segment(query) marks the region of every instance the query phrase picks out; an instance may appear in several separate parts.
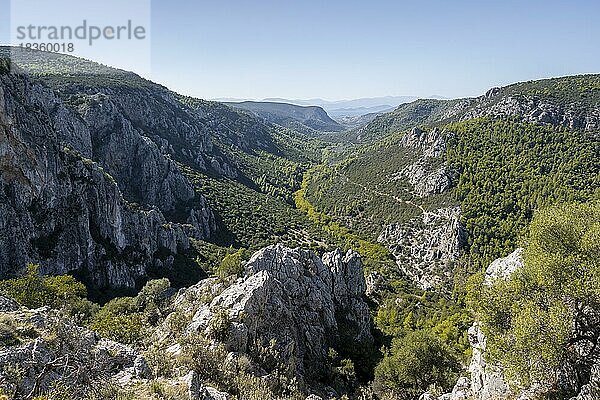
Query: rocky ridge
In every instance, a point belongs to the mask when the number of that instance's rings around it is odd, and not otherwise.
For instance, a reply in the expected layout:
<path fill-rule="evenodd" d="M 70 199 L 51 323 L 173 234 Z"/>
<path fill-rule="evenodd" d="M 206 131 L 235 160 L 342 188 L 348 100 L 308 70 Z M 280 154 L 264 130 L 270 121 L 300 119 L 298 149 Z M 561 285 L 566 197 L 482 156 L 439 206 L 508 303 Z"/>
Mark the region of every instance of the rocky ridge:
<path fill-rule="evenodd" d="M 91 126 L 70 110 L 52 90 L 18 73 L 0 75 L 0 188 L 0 232 L 0 276 L 6 277 L 16 273 L 29 262 L 41 264 L 41 273 L 56 275 L 72 273 L 92 288 L 133 288 L 143 282 L 150 273 L 165 274 L 177 265 L 177 257 L 190 249 L 188 236 L 205 237 L 214 229 L 214 220 L 202 197 L 194 193 L 175 165 L 107 104 L 105 117 L 87 115 L 92 122 L 102 119 L 105 123 Z M 163 212 L 173 211 L 178 202 L 194 200 L 196 208 L 178 209 L 189 213 L 183 220 L 188 225 L 170 224 Z M 143 176 L 144 187 L 138 186 L 139 197 L 125 198 L 120 187 L 129 187 L 127 193 L 133 194 L 136 172 Z M 110 139 L 102 138 L 103 146 L 109 147 L 94 154 L 94 143 L 101 133 L 119 132 Z M 97 157 L 118 177 L 120 183 L 107 170 L 87 156 Z M 135 200 L 144 201 L 142 205 L 134 204 Z M 113 122 L 118 129 L 109 129 Z"/>
<path fill-rule="evenodd" d="M 328 348 L 338 346 L 341 340 L 356 343 L 372 343 L 370 316 L 368 306 L 362 298 L 366 289 L 361 260 L 357 253 L 350 251 L 344 254 L 339 251 L 324 254 L 321 259 L 310 251 L 274 245 L 255 253 L 245 266 L 245 274 L 228 287 L 220 287 L 209 279 L 180 292 L 175 302 L 176 309 L 194 314 L 186 329 L 188 333 L 199 332 L 211 337 L 212 322 L 224 311 L 230 324 L 222 340 L 226 345 L 227 350 L 236 354 L 252 354 L 274 342 L 280 356 L 289 367 L 301 376 L 322 373 Z M 197 301 L 207 298 L 214 297 L 209 302 Z"/>
<path fill-rule="evenodd" d="M 318 383 L 327 371 L 329 349 L 352 342 L 359 347 L 373 342 L 369 309 L 363 299 L 366 287 L 361 259 L 356 253 L 335 251 L 319 257 L 310 251 L 275 245 L 259 250 L 245 265 L 243 276 L 231 282 L 211 278 L 175 293 L 169 290 L 163 294 L 170 297 L 167 313 L 152 333 L 153 350 L 142 353 L 139 347 L 134 348 L 103 338 L 88 329 L 75 325 L 63 312 L 45 307 L 35 310 L 23 308 L 10 299 L 0 296 L 0 389 L 18 399 L 43 393 L 59 384 L 68 385 L 72 394 L 84 398 L 86 393 L 110 386 L 142 394 L 155 381 L 192 399 L 205 400 L 234 398 L 230 394 L 212 388 L 194 367 L 194 359 L 189 359 L 190 347 L 206 352 L 223 348 L 221 358 L 210 361 L 235 368 L 244 363 L 246 372 L 268 385 L 275 379 L 272 362 L 261 357 L 262 350 L 275 351 L 280 368 L 292 373 L 305 392 L 329 393 L 335 396 L 335 391 Z M 170 373 L 158 376 L 155 368 L 157 355 L 163 364 L 184 357 Z M 183 316 L 190 317 L 179 331 L 172 328 Z M 216 376 L 209 376 L 210 382 L 222 384 Z M 315 394 L 310 399 L 320 399 Z"/>
<path fill-rule="evenodd" d="M 385 245 L 393 254 L 400 269 L 421 288 L 426 290 L 441 286 L 451 278 L 450 264 L 458 259 L 466 242 L 466 232 L 460 221 L 461 217 L 460 207 L 446 207 L 428 211 L 414 201 L 406 202 L 419 208 L 422 214 L 405 223 L 386 225 L 376 241 Z M 447 132 L 435 128 L 427 132 L 416 127 L 401 137 L 400 146 L 413 152 L 415 158 L 413 162 L 394 175 L 392 179 L 405 179 L 410 183 L 414 195 L 421 198 L 448 192 L 452 187 L 455 174 L 444 160 L 446 151 Z"/>
<path fill-rule="evenodd" d="M 48 390 L 60 380 L 83 398 L 86 393 L 111 380 L 116 382 L 125 379 L 146 379 L 150 377 L 150 372 L 144 358 L 132 348 L 110 340 L 102 338 L 90 330 L 77 326 L 58 312 L 45 307 L 34 310 L 23 308 L 5 297 L 0 296 L 0 323 L 2 330 L 0 357 L 0 388 L 12 398 L 28 398 L 37 393 L 42 393 Z"/>
<path fill-rule="evenodd" d="M 423 213 L 421 217 L 416 218 L 405 224 L 393 224 L 386 226 L 378 238 L 378 242 L 384 244 L 393 254 L 400 269 L 414 282 L 420 287 L 425 290 L 438 287 L 448 282 L 452 275 L 452 271 L 449 265 L 458 259 L 466 241 L 466 232 L 460 221 L 461 212 L 459 207 L 445 208 Z"/>

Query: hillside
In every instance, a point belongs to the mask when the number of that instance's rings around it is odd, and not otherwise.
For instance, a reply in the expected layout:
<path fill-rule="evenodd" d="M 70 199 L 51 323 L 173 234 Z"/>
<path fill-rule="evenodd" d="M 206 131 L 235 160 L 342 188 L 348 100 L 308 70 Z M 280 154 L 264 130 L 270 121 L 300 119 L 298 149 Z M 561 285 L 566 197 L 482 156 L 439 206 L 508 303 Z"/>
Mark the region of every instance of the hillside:
<path fill-rule="evenodd" d="M 196 256 L 188 238 L 213 241 L 225 246 L 232 245 L 254 247 L 278 241 L 305 242 L 312 223 L 291 205 L 293 192 L 300 186 L 303 170 L 311 160 L 320 159 L 321 144 L 299 133 L 274 126 L 220 104 L 182 97 L 134 74 L 112 69 L 71 57 L 47 53 L 23 52 L 12 69 L 16 74 L 2 74 L 4 102 L 7 106 L 7 120 L 27 121 L 26 110 L 35 110 L 36 119 L 28 127 L 4 125 L 19 140 L 4 150 L 3 167 L 4 184 L 16 193 L 38 184 L 14 177 L 37 175 L 35 167 L 9 154 L 23 154 L 16 143 L 24 143 L 33 151 L 42 151 L 44 143 L 52 143 L 53 152 L 45 163 L 57 163 L 56 182 L 45 186 L 44 192 L 26 196 L 23 202 L 11 194 L 2 204 L 12 207 L 1 214 L 2 224 L 14 234 L 10 237 L 2 237 L 1 269 L 5 278 L 19 272 L 29 261 L 41 263 L 43 273 L 74 273 L 94 289 L 107 286 L 117 289 L 130 289 L 143 283 L 148 274 L 147 259 L 139 256 L 137 238 L 157 226 L 174 227 L 176 233 L 169 243 L 143 248 L 149 258 L 158 257 L 150 275 L 174 275 L 167 269 L 160 271 L 166 259 L 185 250 L 188 260 Z M 79 163 L 89 169 L 101 171 L 114 193 L 93 201 L 101 210 L 87 222 L 88 205 L 76 203 L 77 196 L 66 191 L 64 202 L 52 204 L 47 198 L 63 192 L 59 187 L 65 156 L 68 162 Z M 156 215 L 152 227 L 120 225 L 124 217 L 115 205 L 115 201 L 123 202 L 130 209 L 152 210 Z M 86 262 L 80 251 L 98 245 L 98 254 Z M 189 268 L 189 263 L 176 257 L 173 268 Z M 290 220 L 298 220 L 296 234 L 288 232 Z M 11 239 L 21 236 L 28 246 L 16 246 Z M 96 257 L 108 263 L 98 271 Z M 240 192 L 248 194 L 250 201 L 240 202 Z M 93 184 L 86 190 L 97 191 L 98 182 Z M 31 78 L 21 74 L 22 70 L 31 71 Z M 266 208 L 279 209 L 279 213 L 266 212 Z M 85 216 L 79 219 L 67 208 Z M 240 220 L 238 215 L 246 210 L 246 217 Z M 265 212 L 256 212 L 258 206 L 265 207 Z M 263 229 L 259 234 L 251 230 L 257 227 Z M 44 131 L 48 139 L 37 138 Z M 72 245 L 72 240 L 81 241 L 79 245 Z M 131 229 L 131 236 L 121 231 Z M 137 271 L 129 277 L 129 270 Z"/>
<path fill-rule="evenodd" d="M 582 75 L 518 83 L 506 87 L 490 89 L 487 93 L 477 98 L 469 98 L 453 100 L 438 100 L 424 99 L 401 105 L 392 112 L 380 116 L 364 127 L 352 132 L 348 136 L 352 141 L 369 142 L 380 139 L 389 134 L 399 132 L 414 126 L 433 126 L 459 120 L 466 120 L 481 117 L 504 117 L 515 116 L 527 122 L 546 124 L 588 131 L 599 130 L 600 124 L 598 104 L 600 100 L 600 75 Z"/>
<path fill-rule="evenodd" d="M 415 101 L 376 117 L 363 128 L 346 131 L 320 108 L 271 103 L 224 104 L 183 96 L 131 73 L 65 55 L 0 48 L 0 397 L 52 399 L 61 394 L 67 398 L 230 399 L 413 399 L 428 391 L 431 399 L 455 389 L 480 400 L 492 389 L 506 398 L 531 388 L 570 398 L 596 385 L 598 326 L 598 204 L 600 193 L 600 74 L 520 83 L 492 90 L 475 99 Z M 500 375 L 491 366 L 500 365 L 514 375 Z M 537 360 L 544 368 L 533 367 L 521 360 Z"/>
<path fill-rule="evenodd" d="M 268 122 L 301 132 L 308 134 L 316 135 L 321 132 L 335 132 L 344 131 L 344 127 L 329 117 L 329 116 L 321 107 L 313 106 L 300 106 L 286 103 L 264 102 L 256 102 L 247 101 L 236 103 L 225 103 L 234 108 L 248 111 Z"/>

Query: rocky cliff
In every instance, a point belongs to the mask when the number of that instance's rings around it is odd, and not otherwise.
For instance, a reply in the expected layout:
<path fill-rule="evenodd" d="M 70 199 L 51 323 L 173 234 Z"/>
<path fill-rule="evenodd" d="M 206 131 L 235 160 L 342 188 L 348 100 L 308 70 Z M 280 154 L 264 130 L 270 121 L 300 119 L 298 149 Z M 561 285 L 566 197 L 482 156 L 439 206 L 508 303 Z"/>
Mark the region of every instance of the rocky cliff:
<path fill-rule="evenodd" d="M 186 332 L 201 332 L 210 336 L 214 325 L 211 321 L 218 317 L 218 312 L 225 312 L 231 324 L 222 339 L 229 351 L 237 353 L 256 354 L 260 349 L 274 342 L 281 359 L 301 376 L 319 377 L 323 372 L 328 349 L 349 342 L 359 346 L 372 342 L 370 316 L 368 307 L 363 298 L 366 287 L 361 260 L 357 253 L 350 251 L 344 254 L 338 251 L 327 253 L 320 258 L 310 251 L 286 248 L 280 245 L 274 245 L 255 253 L 245 266 L 245 276 L 220 292 L 208 303 L 197 302 L 202 293 L 210 293 L 215 282 L 201 282 L 178 295 L 179 310 L 195 311 Z"/>
<path fill-rule="evenodd" d="M 438 287 L 450 281 L 453 272 L 450 264 L 458 259 L 466 242 L 466 232 L 460 222 L 461 211 L 459 207 L 437 209 L 430 212 L 425 212 L 419 217 L 411 220 L 404 224 L 393 224 L 386 226 L 378 238 L 378 242 L 384 244 L 393 254 L 400 269 L 414 282 L 421 288 L 426 290 Z"/>
<path fill-rule="evenodd" d="M 173 398 L 216 399 L 238 398 L 224 392 L 213 389 L 210 384 L 223 388 L 237 387 L 233 380 L 241 378 L 262 390 L 276 386 L 282 374 L 289 374 L 288 385 L 297 387 L 297 394 L 310 392 L 327 393 L 337 397 L 334 390 L 321 382 L 331 371 L 330 349 L 351 344 L 355 347 L 373 344 L 369 310 L 363 298 L 366 287 L 361 259 L 356 253 L 335 251 L 319 257 L 309 251 L 274 245 L 258 251 L 245 265 L 245 271 L 238 280 L 207 279 L 177 292 L 168 288 L 145 299 L 156 298 L 165 312 L 154 325 L 145 327 L 150 338 L 128 346 L 104 338 L 71 322 L 64 310 L 53 310 L 46 307 L 35 310 L 23 308 L 10 299 L 0 296 L 0 394 L 9 394 L 16 398 L 27 398 L 66 386 L 76 399 L 108 387 L 115 393 L 121 389 L 142 398 L 149 388 L 158 385 L 177 395 Z M 248 398 L 253 398 L 251 393 L 235 393 Z"/>
<path fill-rule="evenodd" d="M 420 99 L 410 103 L 400 105 L 396 110 L 379 116 L 364 127 L 355 132 L 358 141 L 366 142 L 380 139 L 390 134 L 417 126 L 436 126 L 448 123 L 482 117 L 499 118 L 503 117 L 516 118 L 522 121 L 544 125 L 550 125 L 589 132 L 597 131 L 600 127 L 600 104 L 599 75 L 580 75 L 518 83 L 504 87 L 491 89 L 480 97 L 449 100 Z"/>
<path fill-rule="evenodd" d="M 0 276 L 6 277 L 18 272 L 29 262 L 40 263 L 42 272 L 48 274 L 74 274 L 93 288 L 133 288 L 151 274 L 164 275 L 173 270 L 189 247 L 188 236 L 207 237 L 214 229 L 213 216 L 200 195 L 196 194 L 173 162 L 151 141 L 142 135 L 106 101 L 88 106 L 80 116 L 73 112 L 54 91 L 18 73 L 0 75 L 0 198 Z M 170 224 L 165 215 L 178 214 L 175 222 L 183 222 L 188 225 Z"/>
<path fill-rule="evenodd" d="M 447 136 L 451 134 L 435 128 L 427 132 L 418 128 L 414 128 L 401 137 L 399 145 L 411 152 L 414 160 L 393 176 L 392 180 L 407 180 L 410 186 L 415 200 L 408 200 L 403 202 L 419 209 L 421 215 L 406 222 L 386 225 L 376 240 L 385 245 L 393 254 L 400 269 L 421 288 L 430 289 L 441 286 L 449 281 L 452 275 L 451 263 L 458 259 L 466 243 L 466 232 L 460 221 L 461 217 L 460 207 L 452 206 L 431 210 L 425 209 L 420 203 L 421 199 L 446 193 L 451 190 L 456 173 L 448 166 L 445 160 Z"/>

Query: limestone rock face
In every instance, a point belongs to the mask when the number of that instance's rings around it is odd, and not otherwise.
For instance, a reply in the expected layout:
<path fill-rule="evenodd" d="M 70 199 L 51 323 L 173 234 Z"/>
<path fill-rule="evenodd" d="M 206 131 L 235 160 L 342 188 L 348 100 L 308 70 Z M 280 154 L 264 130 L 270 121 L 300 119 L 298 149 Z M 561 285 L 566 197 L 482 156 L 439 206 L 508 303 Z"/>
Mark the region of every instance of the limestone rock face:
<path fill-rule="evenodd" d="M 294 367 L 298 374 L 317 373 L 325 358 L 327 349 L 341 339 L 354 342 L 358 345 L 372 340 L 370 329 L 370 317 L 367 305 L 362 299 L 366 287 L 361 260 L 357 253 L 350 251 L 344 254 L 338 251 L 326 254 L 321 259 L 310 251 L 290 249 L 277 244 L 255 253 L 246 265 L 246 275 L 224 290 L 209 303 L 199 307 L 187 331 L 203 331 L 209 333 L 211 322 L 218 310 L 224 310 L 232 323 L 226 340 L 229 351 L 249 353 L 259 346 L 266 346 L 274 340 L 283 360 Z"/>
<path fill-rule="evenodd" d="M 60 380 L 76 393 L 85 399 L 85 393 L 103 380 L 112 379 L 118 381 L 136 379 L 146 379 L 150 377 L 150 372 L 145 360 L 142 356 L 130 347 L 99 337 L 93 332 L 75 325 L 55 311 L 45 307 L 35 310 L 20 308 L 14 311 L 2 311 L 3 321 L 11 321 L 9 325 L 19 333 L 19 339 L 4 345 L 0 349 L 0 386 L 10 398 L 27 398 L 31 394 L 45 393 L 53 383 Z M 16 372 L 16 367 L 20 368 L 20 372 Z"/>
<path fill-rule="evenodd" d="M 478 323 L 476 323 L 468 330 L 469 341 L 473 351 L 473 354 L 469 370 L 471 374 L 471 390 L 476 399 L 483 400 L 504 399 L 511 395 L 512 393 L 505 379 L 501 368 L 487 363 L 485 359 L 486 339 Z M 491 286 L 496 279 L 507 279 L 516 271 L 523 266 L 523 259 L 522 257 L 523 249 L 519 248 L 506 257 L 495 260 L 487 267 L 484 279 L 484 285 Z"/>
<path fill-rule="evenodd" d="M 523 252 L 523 248 L 518 248 L 507 257 L 498 259 L 491 263 L 486 270 L 484 281 L 484 285 L 491 286 L 496 279 L 500 279 L 507 280 L 512 274 L 523 266 L 523 260 L 522 256 Z"/>
<path fill-rule="evenodd" d="M 460 117 L 464 120 L 482 117 L 493 117 L 516 116 L 526 122 L 550 125 L 592 132 L 600 129 L 600 106 L 588 107 L 573 101 L 561 105 L 559 101 L 555 102 L 547 98 L 543 99 L 533 95 L 503 95 L 501 89 L 492 90 L 488 94 L 479 98 L 475 105 Z"/>
<path fill-rule="evenodd" d="M 195 234 L 178 224 L 169 224 L 160 208 L 167 211 L 179 202 L 193 200 L 189 185 L 171 161 L 160 154 L 155 146 L 135 132 L 134 128 L 106 105 L 106 110 L 88 121 L 92 127 L 66 107 L 53 91 L 18 74 L 0 75 L 0 277 L 4 278 L 15 274 L 29 262 L 39 263 L 43 274 L 73 274 L 93 288 L 132 288 L 144 280 L 150 270 L 167 271 L 172 268 L 176 256 L 189 248 L 188 234 L 203 236 L 212 231 L 212 213 L 202 205 L 194 214 Z M 119 183 L 98 163 L 87 157 L 95 156 L 114 167 Z M 128 186 L 132 199 L 125 199 L 119 185 Z M 130 182 L 141 176 L 143 184 L 135 186 Z M 131 204 L 136 200 L 151 202 L 142 206 Z"/>
<path fill-rule="evenodd" d="M 380 235 L 377 241 L 388 247 L 396 259 L 397 265 L 408 277 L 424 289 L 428 289 L 441 285 L 450 278 L 450 272 L 449 264 L 458 258 L 466 240 L 466 233 L 460 221 L 461 212 L 459 207 L 453 208 L 444 208 L 425 213 L 420 217 L 414 219 L 405 224 L 396 224 L 388 225 Z"/>
<path fill-rule="evenodd" d="M 443 193 L 447 191 L 451 188 L 454 175 L 445 162 L 446 146 L 445 132 L 435 128 L 428 132 L 423 131 L 418 128 L 414 128 L 404 136 L 399 144 L 405 148 L 417 150 L 420 152 L 420 156 L 411 164 L 407 166 L 400 172 L 400 176 L 406 178 L 413 187 L 414 193 L 420 197 L 425 197 L 430 195 Z"/>
<path fill-rule="evenodd" d="M 471 374 L 471 390 L 476 399 L 481 400 L 485 400 L 504 399 L 512 393 L 504 379 L 501 369 L 493 365 L 486 363 L 484 355 L 486 347 L 486 343 L 485 336 L 476 322 L 468 331 L 469 337 L 469 341 L 473 350 L 473 354 L 469 370 Z"/>
<path fill-rule="evenodd" d="M 514 395 L 506 381 L 501 368 L 486 362 L 485 356 L 486 346 L 486 338 L 480 327 L 480 324 L 476 322 L 468 331 L 468 336 L 472 351 L 472 358 L 468 369 L 471 375 L 470 380 L 464 377 L 459 379 L 452 392 L 441 396 L 436 400 L 498 400 L 507 399 Z M 523 249 L 518 249 L 507 257 L 498 259 L 491 263 L 487 269 L 484 281 L 486 285 L 491 285 L 495 279 L 508 279 L 510 275 L 523 265 L 522 255 Z M 524 400 L 530 398 L 525 391 L 519 399 Z M 435 399 L 431 395 L 426 393 L 422 399 Z"/>

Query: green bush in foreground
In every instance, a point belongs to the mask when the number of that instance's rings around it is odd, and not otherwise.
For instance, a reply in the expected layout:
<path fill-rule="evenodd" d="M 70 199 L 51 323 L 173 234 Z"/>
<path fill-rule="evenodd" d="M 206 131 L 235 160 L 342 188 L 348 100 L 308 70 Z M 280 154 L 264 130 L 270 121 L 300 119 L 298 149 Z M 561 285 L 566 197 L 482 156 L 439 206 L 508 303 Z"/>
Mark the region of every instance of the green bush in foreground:
<path fill-rule="evenodd" d="M 446 389 L 451 389 L 452 383 L 456 381 L 457 375 L 460 370 L 460 363 L 453 353 L 435 336 L 422 331 L 414 331 L 402 338 L 397 338 L 393 340 L 391 348 L 384 357 L 380 364 L 376 367 L 374 386 L 376 392 L 382 399 L 410 399 L 417 398 L 431 386 L 440 387 Z"/>
<path fill-rule="evenodd" d="M 54 276 L 41 276 L 39 273 L 39 265 L 29 264 L 23 276 L 8 280 L 0 281 L 0 293 L 15 300 L 22 305 L 28 308 L 34 309 L 44 306 L 48 306 L 55 309 L 62 309 L 72 316 L 75 321 L 80 323 L 88 321 L 95 312 L 97 307 L 86 299 L 87 291 L 85 286 L 70 275 Z"/>
<path fill-rule="evenodd" d="M 593 363 L 592 354 L 579 353 L 578 348 L 587 343 L 596 343 L 600 335 L 599 319 L 600 313 L 600 203 L 556 206 L 537 213 L 531 225 L 529 243 L 525 253 L 525 265 L 507 280 L 498 280 L 489 288 L 484 288 L 478 309 L 488 341 L 488 348 L 492 357 L 506 367 L 510 377 L 525 386 L 535 382 L 556 383 L 556 371 L 562 364 L 567 363 L 584 370 Z"/>
<path fill-rule="evenodd" d="M 170 303 L 170 298 L 164 294 L 170 287 L 169 279 L 162 279 L 149 281 L 140 291 L 136 297 L 122 297 L 113 299 L 102 307 L 92 321 L 91 328 L 107 338 L 126 344 L 141 344 L 151 328 L 157 324 L 168 314 Z"/>

